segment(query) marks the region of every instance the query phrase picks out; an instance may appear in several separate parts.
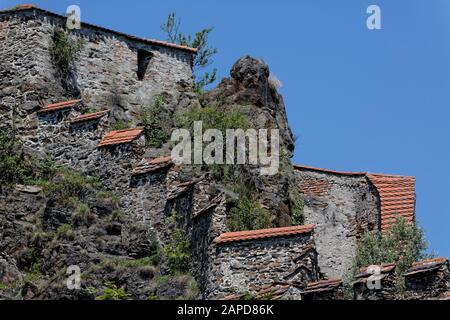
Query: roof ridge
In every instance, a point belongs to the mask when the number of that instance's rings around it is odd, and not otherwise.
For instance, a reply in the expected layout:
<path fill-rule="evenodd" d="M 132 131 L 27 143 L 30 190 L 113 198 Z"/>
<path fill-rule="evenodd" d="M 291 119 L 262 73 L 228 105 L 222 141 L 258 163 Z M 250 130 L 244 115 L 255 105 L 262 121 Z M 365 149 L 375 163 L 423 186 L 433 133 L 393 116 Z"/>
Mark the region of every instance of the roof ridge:
<path fill-rule="evenodd" d="M 415 176 L 403 175 L 390 174 L 378 173 L 373 173 L 369 171 L 362 172 L 342 171 L 338 171 L 330 169 L 322 168 L 311 166 L 299 164 L 294 164 L 294 169 L 304 169 L 313 171 L 317 171 L 327 173 L 346 175 L 358 175 L 365 176 L 386 177 L 392 177 L 401 178 L 399 177 L 408 178 L 414 178 L 415 180 Z"/>
<path fill-rule="evenodd" d="M 81 22 L 81 24 L 90 27 L 96 28 L 106 32 L 110 32 L 115 34 L 121 36 L 137 41 L 144 42 L 155 45 L 163 46 L 190 52 L 191 53 L 197 53 L 198 49 L 191 47 L 165 41 L 147 38 L 144 38 L 109 29 L 105 27 L 100 26 L 85 22 Z M 0 10 L 0 14 L 3 13 L 8 13 L 21 12 L 31 10 L 35 10 L 61 18 L 67 18 L 62 15 L 39 7 L 33 4 L 25 4 L 23 5 L 19 5 L 13 8 Z"/>

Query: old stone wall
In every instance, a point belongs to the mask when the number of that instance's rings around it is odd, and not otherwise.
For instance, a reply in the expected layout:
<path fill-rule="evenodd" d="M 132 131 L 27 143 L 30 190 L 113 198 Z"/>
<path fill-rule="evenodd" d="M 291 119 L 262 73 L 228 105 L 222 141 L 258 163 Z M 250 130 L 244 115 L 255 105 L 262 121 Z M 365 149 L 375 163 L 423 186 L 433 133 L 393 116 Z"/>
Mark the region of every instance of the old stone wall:
<path fill-rule="evenodd" d="M 51 59 L 50 48 L 54 31 L 64 25 L 66 21 L 64 17 L 36 10 L 0 13 L 0 49 L 2 53 L 0 64 L 0 98 L 3 124 L 10 123 L 13 118 L 19 131 L 26 137 L 33 136 L 37 125 L 36 111 L 44 104 L 63 101 L 72 98 L 83 98 L 87 107 L 99 109 L 110 109 L 112 119 L 120 119 L 135 122 L 139 121 L 136 117 L 141 107 L 150 105 L 158 94 L 165 93 L 176 102 L 180 97 L 180 93 L 193 86 L 192 64 L 192 53 L 184 50 L 151 44 L 100 28 L 83 24 L 81 30 L 70 31 L 69 36 L 75 43 L 81 43 L 81 50 L 76 60 L 67 74 L 62 75 Z M 143 56 L 147 57 L 143 74 L 138 77 L 138 55 Z"/>
<path fill-rule="evenodd" d="M 320 269 L 325 276 L 330 278 L 347 276 L 350 270 L 357 246 L 357 239 L 362 230 L 370 230 L 377 229 L 379 222 L 378 199 L 375 191 L 364 175 L 347 175 L 297 168 L 295 172 L 297 184 L 304 200 L 304 215 L 307 223 L 315 224 L 316 244 Z"/>
<path fill-rule="evenodd" d="M 312 233 L 293 236 L 235 242 L 227 244 L 216 244 L 212 253 L 209 274 L 210 281 L 215 284 L 215 289 L 208 292 L 209 297 L 220 298 L 233 292 L 242 293 L 248 292 L 255 295 L 263 288 L 271 285 L 275 282 L 284 283 L 288 282 L 303 285 L 310 281 L 317 281 L 318 273 L 315 250 L 312 249 L 314 243 Z"/>

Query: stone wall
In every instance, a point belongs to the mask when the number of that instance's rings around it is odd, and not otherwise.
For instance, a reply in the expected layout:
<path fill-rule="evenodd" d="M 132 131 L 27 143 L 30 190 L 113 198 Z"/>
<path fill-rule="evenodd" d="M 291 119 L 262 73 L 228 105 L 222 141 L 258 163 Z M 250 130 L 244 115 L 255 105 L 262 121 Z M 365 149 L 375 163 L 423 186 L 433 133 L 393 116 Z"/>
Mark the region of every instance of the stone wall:
<path fill-rule="evenodd" d="M 23 136 L 30 137 L 35 135 L 34 131 L 37 127 L 36 110 L 48 103 L 57 102 L 82 97 L 87 107 L 111 110 L 111 118 L 137 121 L 136 116 L 142 106 L 150 105 L 158 94 L 165 93 L 175 101 L 180 99 L 181 92 L 193 86 L 192 61 L 192 52 L 144 41 L 91 25 L 83 24 L 81 30 L 70 31 L 70 38 L 74 41 L 80 41 L 82 45 L 79 55 L 68 74 L 61 75 L 52 60 L 49 48 L 55 30 L 65 25 L 66 19 L 61 16 L 38 9 L 12 12 L 0 12 L 0 49 L 2 56 L 0 63 L 0 104 L 3 124 L 10 123 L 13 117 L 17 127 Z M 151 57 L 142 80 L 138 79 L 138 52 L 145 52 Z"/>
<path fill-rule="evenodd" d="M 304 200 L 304 215 L 307 223 L 315 224 L 316 242 L 316 247 L 319 255 L 318 260 L 321 272 L 327 277 L 332 278 L 345 276 L 349 273 L 357 246 L 357 240 L 362 230 L 372 230 L 378 228 L 379 220 L 379 202 L 376 191 L 372 185 L 368 182 L 364 174 L 345 174 L 313 170 L 303 167 L 297 167 L 295 172 L 297 184 Z"/>
<path fill-rule="evenodd" d="M 300 286 L 305 286 L 307 282 L 318 280 L 317 260 L 312 232 L 297 235 L 263 239 L 259 239 L 226 243 L 216 243 L 212 249 L 209 273 L 209 281 L 214 284 L 214 288 L 209 288 L 206 293 L 209 298 L 220 298 L 234 292 L 256 294 L 262 289 L 275 283 L 295 283 Z"/>

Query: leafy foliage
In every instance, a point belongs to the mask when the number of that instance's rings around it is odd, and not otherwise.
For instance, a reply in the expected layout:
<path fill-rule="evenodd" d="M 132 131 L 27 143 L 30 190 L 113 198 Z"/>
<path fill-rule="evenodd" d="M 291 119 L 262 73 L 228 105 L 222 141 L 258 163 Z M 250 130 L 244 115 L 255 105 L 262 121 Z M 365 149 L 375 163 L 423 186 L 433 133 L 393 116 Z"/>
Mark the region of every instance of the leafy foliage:
<path fill-rule="evenodd" d="M 208 67 L 212 62 L 212 57 L 219 51 L 215 48 L 213 48 L 208 45 L 208 39 L 210 34 L 213 30 L 213 28 L 205 28 L 195 33 L 195 35 L 185 35 L 179 31 L 181 19 L 177 18 L 175 13 L 173 12 L 169 14 L 165 23 L 161 25 L 161 29 L 166 33 L 168 41 L 182 45 L 198 49 L 198 50 L 193 63 L 194 71 Z M 207 72 L 201 76 L 197 81 L 197 89 L 199 90 L 215 81 L 217 77 L 217 69 L 213 69 L 211 72 Z"/>
<path fill-rule="evenodd" d="M 172 233 L 172 242 L 164 246 L 163 251 L 164 254 L 167 259 L 169 266 L 173 272 L 180 271 L 187 271 L 190 255 L 189 253 L 190 249 L 190 245 L 186 238 L 185 231 L 179 228 L 175 228 Z"/>
<path fill-rule="evenodd" d="M 128 300 L 131 296 L 126 292 L 124 288 L 118 288 L 116 284 L 112 282 L 108 281 L 107 280 L 104 284 L 105 287 L 101 295 L 97 296 L 94 300 Z"/>
<path fill-rule="evenodd" d="M 258 201 L 258 194 L 254 192 L 254 188 L 251 188 L 244 183 L 236 183 L 231 186 L 232 190 L 238 194 L 239 198 L 236 204 L 229 210 L 227 218 L 227 225 L 230 231 L 234 231 L 255 230 L 271 227 L 271 218 L 270 214 L 266 209 L 262 208 Z"/>
<path fill-rule="evenodd" d="M 404 279 L 404 275 L 407 270 L 414 262 L 424 258 L 424 252 L 427 248 L 427 244 L 424 237 L 424 233 L 422 229 L 413 224 L 408 224 L 403 217 L 398 217 L 396 222 L 386 233 L 382 235 L 378 232 L 368 232 L 363 234 L 356 255 L 354 266 L 355 273 L 359 268 L 371 265 L 376 265 L 384 263 L 396 263 L 397 285 L 397 292 L 401 295 L 405 288 Z"/>
<path fill-rule="evenodd" d="M 166 102 L 162 95 L 157 95 L 151 107 L 147 107 L 142 109 L 141 116 L 142 120 L 145 130 L 145 135 L 146 141 L 148 146 L 159 148 L 165 143 L 167 142 L 170 136 L 171 125 L 172 123 L 171 118 L 171 114 L 163 107 Z"/>
<path fill-rule="evenodd" d="M 1 185 L 9 185 L 15 183 L 21 183 L 28 179 L 32 173 L 32 168 L 29 162 L 24 157 L 21 150 L 22 149 L 20 143 L 15 137 L 12 129 L 7 128 L 0 131 L 0 181 Z"/>
<path fill-rule="evenodd" d="M 83 45 L 82 41 L 76 41 L 72 40 L 69 36 L 64 30 L 60 29 L 55 29 L 50 46 L 50 51 L 54 64 L 58 67 L 61 72 L 68 72 L 71 66 L 75 61 Z"/>

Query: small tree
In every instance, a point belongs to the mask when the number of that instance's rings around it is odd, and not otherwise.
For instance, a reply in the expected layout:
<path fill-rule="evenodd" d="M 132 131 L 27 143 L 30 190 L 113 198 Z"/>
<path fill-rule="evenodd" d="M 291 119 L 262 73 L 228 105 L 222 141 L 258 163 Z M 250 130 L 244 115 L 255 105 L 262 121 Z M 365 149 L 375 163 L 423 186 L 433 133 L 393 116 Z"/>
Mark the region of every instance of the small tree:
<path fill-rule="evenodd" d="M 398 217 L 395 224 L 389 228 L 387 232 L 382 235 L 378 232 L 367 232 L 363 234 L 357 251 L 354 263 L 354 272 L 356 273 L 359 268 L 386 263 L 396 263 L 396 272 L 397 278 L 396 283 L 398 295 L 402 295 L 405 289 L 404 275 L 414 262 L 424 258 L 427 247 L 427 243 L 424 237 L 424 233 L 422 229 L 414 224 L 410 224 L 402 217 Z"/>
<path fill-rule="evenodd" d="M 161 25 L 161 29 L 166 33 L 168 41 L 182 45 L 192 47 L 198 50 L 193 62 L 194 72 L 207 67 L 213 62 L 212 58 L 218 51 L 217 49 L 208 46 L 208 39 L 210 34 L 213 30 L 213 28 L 205 28 L 194 34 L 196 35 L 185 35 L 179 31 L 181 19 L 177 18 L 175 13 L 173 12 L 169 14 L 165 23 Z M 214 82 L 217 77 L 217 69 L 214 68 L 211 72 L 206 72 L 201 76 L 200 76 L 196 82 L 196 87 L 199 92 L 206 86 Z"/>

